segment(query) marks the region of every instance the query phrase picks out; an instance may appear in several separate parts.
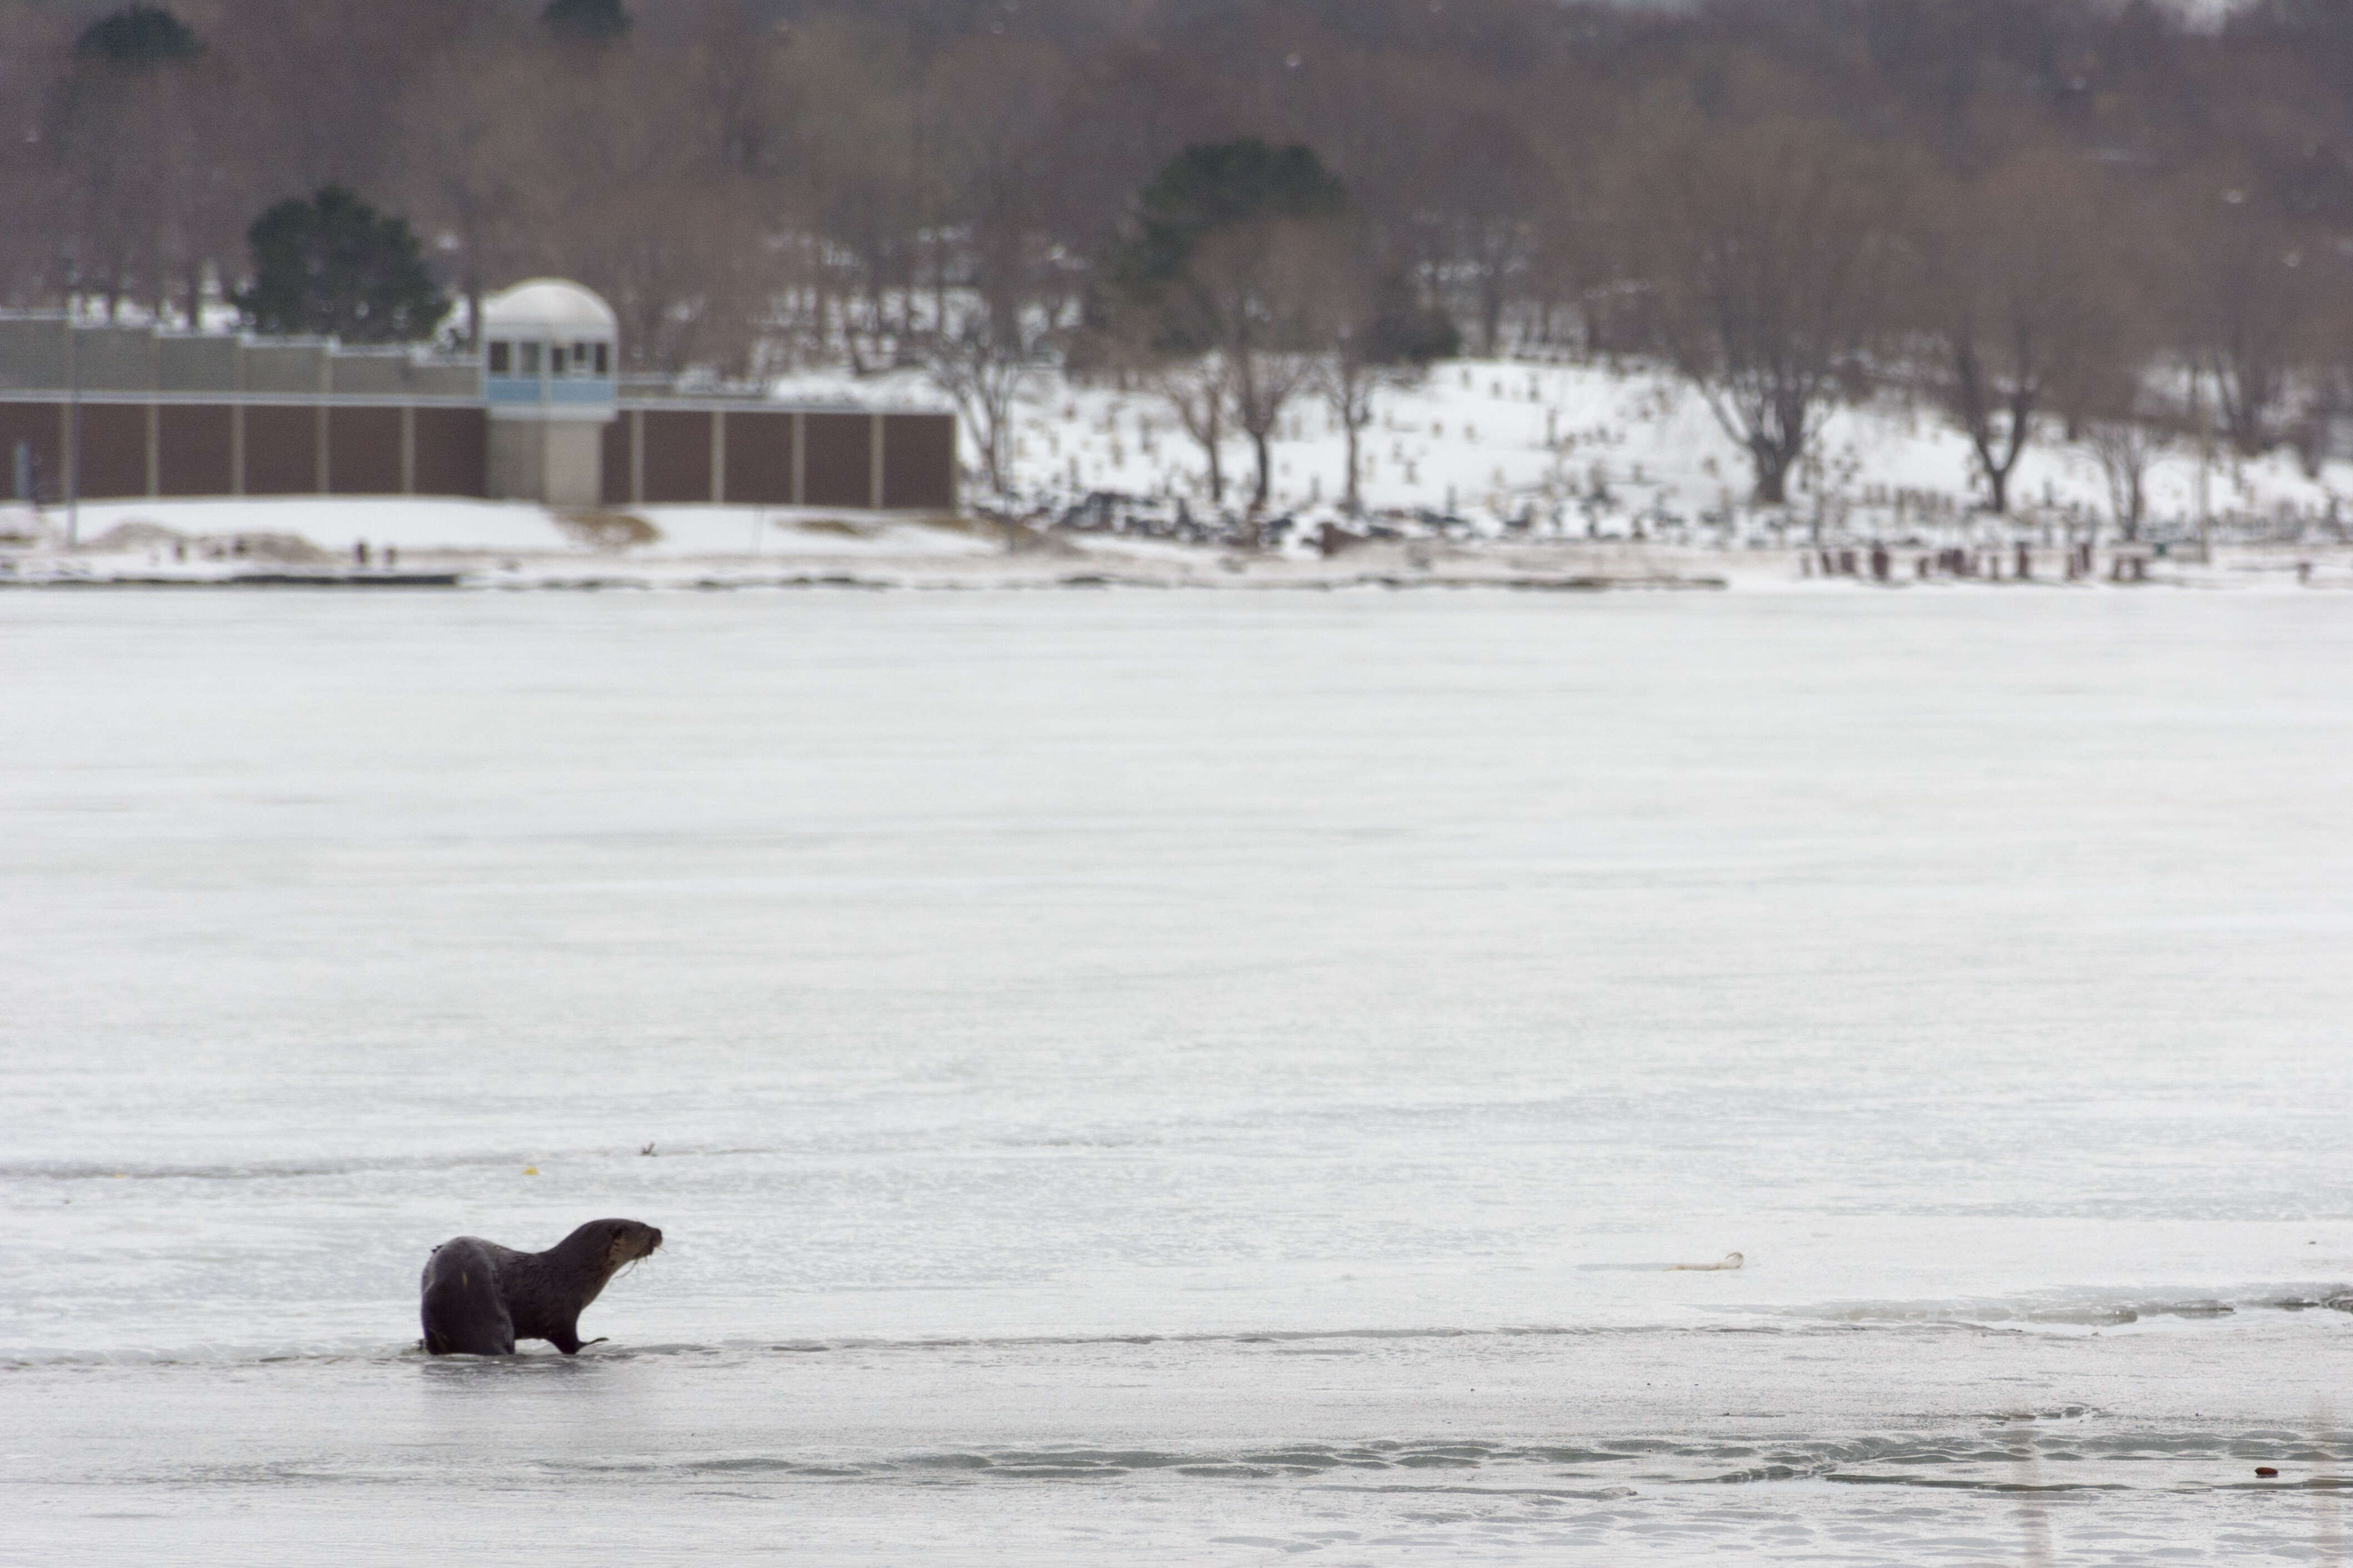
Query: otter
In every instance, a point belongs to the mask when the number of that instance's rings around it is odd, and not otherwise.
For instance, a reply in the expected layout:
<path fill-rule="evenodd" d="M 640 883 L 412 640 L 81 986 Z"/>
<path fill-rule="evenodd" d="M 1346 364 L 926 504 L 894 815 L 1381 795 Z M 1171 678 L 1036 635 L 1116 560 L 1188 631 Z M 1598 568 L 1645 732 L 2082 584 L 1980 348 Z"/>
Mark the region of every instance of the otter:
<path fill-rule="evenodd" d="M 423 1346 L 429 1353 L 513 1354 L 517 1339 L 543 1339 L 568 1356 L 583 1348 L 576 1332 L 578 1317 L 622 1267 L 651 1255 L 662 1243 L 661 1230 L 631 1219 L 609 1218 L 588 1221 L 546 1252 L 523 1253 L 473 1237 L 459 1237 L 434 1248 L 420 1279 Z"/>

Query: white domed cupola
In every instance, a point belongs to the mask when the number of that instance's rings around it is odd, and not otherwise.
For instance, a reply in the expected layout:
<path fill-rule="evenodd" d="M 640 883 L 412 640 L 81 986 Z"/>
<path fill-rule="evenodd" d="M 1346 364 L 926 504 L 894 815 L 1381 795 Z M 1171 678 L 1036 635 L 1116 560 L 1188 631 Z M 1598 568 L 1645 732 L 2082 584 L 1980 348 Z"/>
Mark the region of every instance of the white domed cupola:
<path fill-rule="evenodd" d="M 617 355 L 617 318 L 608 305 L 592 290 L 565 279 L 536 279 L 512 286 L 484 300 L 482 331 L 486 398 L 494 416 L 531 415 L 543 409 L 611 405 Z"/>
<path fill-rule="evenodd" d="M 484 299 L 481 325 L 483 394 L 491 421 L 489 474 L 492 495 L 564 505 L 595 505 L 599 499 L 601 428 L 615 418 L 618 321 L 610 307 L 592 290 L 565 279 L 534 278 Z"/>

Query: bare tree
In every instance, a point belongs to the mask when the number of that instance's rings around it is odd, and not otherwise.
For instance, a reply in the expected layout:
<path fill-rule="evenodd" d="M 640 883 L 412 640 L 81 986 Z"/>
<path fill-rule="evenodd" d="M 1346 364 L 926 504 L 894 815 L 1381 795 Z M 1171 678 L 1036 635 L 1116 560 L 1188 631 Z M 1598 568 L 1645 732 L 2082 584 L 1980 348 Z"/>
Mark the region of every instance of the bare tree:
<path fill-rule="evenodd" d="M 172 280 L 188 275 L 194 256 L 215 237 L 204 226 L 205 179 L 199 163 L 203 137 L 197 118 L 208 69 L 201 53 L 163 58 L 137 58 L 121 60 L 79 47 L 58 93 L 48 129 L 69 203 L 65 239 L 74 257 L 79 287 L 101 294 L 111 320 L 125 301 L 147 298 L 161 314 Z"/>
<path fill-rule="evenodd" d="M 1222 451 L 1230 416 L 1229 380 L 1216 354 L 1194 356 L 1172 356 L 1156 359 L 1145 374 L 1145 382 L 1167 403 L 1184 430 L 1202 450 L 1206 464 L 1206 476 L 1213 504 L 1223 505 L 1225 487 Z"/>
<path fill-rule="evenodd" d="M 1038 344 L 1018 311 L 1012 316 L 1008 336 L 994 310 L 974 310 L 952 328 L 935 330 L 925 338 L 925 357 L 933 380 L 951 396 L 981 453 L 983 471 L 989 488 L 1000 493 L 1009 489 L 1008 448 L 1014 414 L 1018 400 L 1034 385 L 1043 365 Z"/>
<path fill-rule="evenodd" d="M 2010 480 L 2042 413 L 2068 387 L 2084 384 L 2116 339 L 2121 258 L 2108 254 L 2116 222 L 2101 191 L 2077 158 L 2040 150 L 2020 157 L 1972 184 L 1945 186 L 1918 206 L 1916 290 L 1924 335 L 1934 347 L 1930 380 L 1950 416 L 1971 441 L 1993 513 L 2008 511 Z"/>
<path fill-rule="evenodd" d="M 237 0 L 237 4 L 205 7 L 217 18 L 206 56 L 235 74 L 245 125 L 236 151 L 253 169 L 258 197 L 266 202 L 333 183 L 365 191 L 386 190 L 398 184 L 389 165 L 401 145 L 385 129 L 397 121 L 397 105 L 453 47 L 499 26 L 495 9 L 470 0 L 406 0 L 392 5 L 375 0 Z"/>
<path fill-rule="evenodd" d="M 1821 415 L 1861 384 L 1867 352 L 1884 331 L 1899 206 L 1897 175 L 1890 155 L 1825 122 L 1780 119 L 1685 133 L 1635 167 L 1641 188 L 1628 205 L 1636 223 L 1646 221 L 1641 255 L 1664 348 L 1723 428 L 1750 457 L 1758 504 L 1785 504 L 1788 472 L 1809 446 Z"/>
<path fill-rule="evenodd" d="M 514 263 L 575 276 L 607 297 L 619 320 L 624 361 L 633 368 L 673 374 L 701 369 L 738 376 L 750 371 L 756 322 L 765 315 L 764 270 L 754 177 L 726 166 L 716 120 L 698 113 L 703 89 L 689 60 L 634 41 L 593 51 L 541 42 L 533 47 L 532 69 L 513 88 L 508 128 L 492 141 L 510 171 L 517 220 Z"/>
<path fill-rule="evenodd" d="M 2166 431 L 2140 410 L 2126 409 L 2092 419 L 2087 424 L 2088 442 L 2108 489 L 2112 517 L 2126 542 L 2137 542 L 2147 515 L 2147 477 L 2171 444 Z"/>
<path fill-rule="evenodd" d="M 991 315 L 992 335 L 999 342 L 1020 342 L 1029 331 L 1022 317 L 1052 291 L 1054 268 L 1043 220 L 1045 142 L 1066 86 L 1066 70 L 1051 50 L 1033 42 L 991 37 L 970 40 L 935 63 L 925 86 L 930 112 L 937 119 L 946 223 L 934 227 L 961 235 L 971 284 Z"/>
<path fill-rule="evenodd" d="M 1489 108 L 1469 113 L 1429 161 L 1419 175 L 1421 217 L 1430 235 L 1430 249 L 1436 271 L 1467 278 L 1479 331 L 1480 353 L 1491 358 L 1499 353 L 1504 310 L 1536 256 L 1541 220 L 1558 194 L 1556 178 L 1514 121 Z"/>
<path fill-rule="evenodd" d="M 1228 226 L 1204 237 L 1191 259 L 1188 295 L 1206 340 L 1214 343 L 1233 420 L 1251 444 L 1255 467 L 1250 508 L 1254 514 L 1268 506 L 1271 483 L 1271 441 L 1287 405 L 1312 383 L 1316 368 L 1314 352 L 1322 346 L 1316 303 L 1337 257 L 1333 225 L 1314 220 L 1270 218 Z"/>
<path fill-rule="evenodd" d="M 1342 509 L 1352 517 L 1361 513 L 1361 435 L 1373 420 L 1376 396 L 1383 388 L 1404 381 L 1392 382 L 1393 372 L 1399 368 L 1377 363 L 1369 352 L 1363 333 L 1352 327 L 1342 328 L 1335 347 L 1324 359 L 1317 384 L 1332 415 L 1341 424 L 1345 439 Z"/>
<path fill-rule="evenodd" d="M 58 239 L 64 228 L 65 185 L 45 137 L 48 93 L 65 55 L 64 19 L 26 6 L 0 9 L 0 300 L 14 308 L 49 301 L 58 288 Z"/>
<path fill-rule="evenodd" d="M 926 116 L 916 69 L 904 38 L 845 9 L 795 29 L 782 64 L 783 75 L 798 110 L 782 141 L 781 156 L 799 187 L 798 216 L 813 238 L 820 336 L 861 375 L 898 362 L 915 363 L 919 330 L 909 315 L 928 229 L 938 222 L 944 204 L 940 166 L 925 144 Z"/>
<path fill-rule="evenodd" d="M 482 296 L 491 279 L 516 276 L 528 245 L 520 226 L 527 217 L 528 199 L 514 183 L 519 173 L 539 161 L 531 155 L 528 113 L 539 102 L 533 51 L 509 46 L 480 46 L 422 80 L 399 108 L 401 195 L 434 247 L 450 253 L 458 272 L 456 283 L 468 306 L 469 343 L 479 344 Z"/>
<path fill-rule="evenodd" d="M 1595 77 L 1590 61 L 1560 61 L 1545 76 L 1537 100 L 1530 106 L 1530 140 L 1547 173 L 1533 214 L 1534 241 L 1528 265 L 1528 288 L 1539 308 L 1538 336 L 1546 344 L 1558 342 L 1556 316 L 1561 306 L 1568 306 L 1578 345 L 1589 351 L 1595 346 L 1590 307 L 1594 295 L 1620 271 L 1613 198 L 1606 153 L 1617 130 L 1618 114 L 1610 84 Z"/>
<path fill-rule="evenodd" d="M 1321 358 L 1315 386 L 1344 431 L 1345 446 L 1343 507 L 1351 516 L 1361 513 L 1360 452 L 1361 434 L 1372 423 L 1377 397 L 1384 391 L 1419 383 L 1430 360 L 1451 355 L 1459 347 L 1459 336 L 1443 312 L 1421 305 L 1401 268 L 1388 266 L 1369 248 L 1353 247 L 1334 273 L 1322 302 L 1331 320 L 1325 332 L 1333 346 Z"/>
<path fill-rule="evenodd" d="M 2222 431 L 2242 455 L 2257 456 L 2279 440 L 2278 416 L 2298 371 L 2315 354 L 2325 249 L 2269 206 L 2251 179 L 2228 174 L 2199 174 L 2179 184 L 2170 208 L 2181 239 L 2178 267 L 2188 352 L 2211 385 Z"/>
<path fill-rule="evenodd" d="M 1162 385 L 1181 420 L 1211 454 L 1213 489 L 1223 489 L 1214 437 L 1229 415 L 1252 443 L 1256 467 L 1250 508 L 1253 517 L 1268 505 L 1271 485 L 1271 442 L 1284 407 L 1311 380 L 1322 317 L 1316 303 L 1344 244 L 1348 209 L 1345 189 L 1304 144 L 1277 150 L 1255 139 L 1187 147 L 1140 193 L 1130 233 L 1114 257 L 1103 303 L 1112 321 L 1106 336 L 1133 359 L 1158 364 Z M 1205 396 L 1199 377 L 1211 374 L 1220 393 Z"/>

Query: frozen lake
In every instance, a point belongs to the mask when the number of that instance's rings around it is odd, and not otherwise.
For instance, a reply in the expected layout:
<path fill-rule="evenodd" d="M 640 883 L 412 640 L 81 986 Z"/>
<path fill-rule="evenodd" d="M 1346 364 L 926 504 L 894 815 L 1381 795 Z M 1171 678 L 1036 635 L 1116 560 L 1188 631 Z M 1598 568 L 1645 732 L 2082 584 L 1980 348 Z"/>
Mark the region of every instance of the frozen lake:
<path fill-rule="evenodd" d="M 2353 596 L 2047 591 L 1745 595 L 1180 593 L 302 595 L 12 593 L 0 608 L 0 1195 L 13 1233 L 0 1279 L 0 1561 L 415 1563 L 497 1539 L 501 1561 L 1145 1562 L 2071 1563 L 2339 1561 L 2338 1469 L 2353 1460 Z M 417 1272 L 432 1244 L 462 1231 L 534 1249 L 600 1214 L 659 1224 L 670 1243 L 589 1310 L 579 1359 L 431 1363 L 415 1351 Z"/>

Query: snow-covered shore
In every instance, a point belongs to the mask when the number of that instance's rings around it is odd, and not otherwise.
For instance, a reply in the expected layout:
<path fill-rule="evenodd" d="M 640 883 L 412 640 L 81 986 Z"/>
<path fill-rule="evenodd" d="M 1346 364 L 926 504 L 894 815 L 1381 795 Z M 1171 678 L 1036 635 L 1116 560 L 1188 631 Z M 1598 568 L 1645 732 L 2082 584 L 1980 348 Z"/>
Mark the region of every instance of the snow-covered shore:
<path fill-rule="evenodd" d="M 636 542 L 618 546 L 536 504 L 419 498 L 150 500 L 84 504 L 69 528 L 62 510 L 0 506 L 0 583 L 154 584 L 282 579 L 386 582 L 391 573 L 476 587 L 841 585 L 908 587 L 1490 585 L 1550 587 L 1685 585 L 1851 591 L 1882 584 L 1836 553 L 1889 542 L 1887 586 L 2018 585 L 2017 550 L 2027 548 L 2028 584 L 2106 584 L 2120 535 L 2099 464 L 2054 428 L 2020 463 L 2005 517 L 1978 511 L 1967 442 L 1922 406 L 1889 398 L 1831 415 L 1784 509 L 1749 506 L 1742 456 L 1694 395 L 1655 367 L 1458 361 L 1386 395 L 1363 442 L 1363 517 L 1343 516 L 1344 439 L 1316 403 L 1301 402 L 1278 439 L 1263 549 L 1220 542 L 1198 451 L 1152 395 L 1041 377 L 1016 422 L 1009 489 L 957 516 L 733 506 L 655 506 L 631 510 Z M 2244 461 L 2175 448 L 2151 462 L 2143 535 L 2147 581 L 2212 588 L 2353 586 L 2353 465 L 2332 460 L 2307 473 L 2285 449 Z M 924 394 L 917 372 L 858 384 L 878 406 Z M 1919 573 L 1919 557 L 1957 549 L 1972 552 L 1973 576 Z M 1249 473 L 1240 443 L 1224 453 L 1229 510 Z M 779 382 L 783 396 L 841 395 L 835 381 Z M 2068 548 L 2091 541 L 2100 551 L 2088 574 L 2067 576 Z"/>
<path fill-rule="evenodd" d="M 1693 588 L 1789 591 L 2108 586 L 2114 553 L 2104 550 L 2090 578 L 2068 580 L 2063 543 L 2030 545 L 2028 579 L 2017 580 L 2015 544 L 2001 550 L 2000 581 L 1918 575 L 1925 545 L 1893 550 L 1886 583 L 1873 582 L 1865 554 L 1851 562 L 1854 575 L 1823 572 L 1820 547 L 1754 542 L 1738 548 L 1675 541 L 1532 535 L 1498 539 L 1417 537 L 1350 542 L 1328 554 L 1298 539 L 1288 548 L 1250 552 L 1130 535 L 1007 527 L 987 517 L 860 516 L 736 507 L 643 508 L 659 537 L 626 549 L 598 548 L 570 536 L 560 520 L 536 505 L 452 500 L 310 499 L 134 501 L 83 507 L 80 543 L 69 549 L 57 536 L 0 548 L 0 585 L 54 586 L 422 583 L 472 588 L 589 587 L 671 589 L 775 587 L 1331 589 L 1343 587 Z M 2148 584 L 2240 589 L 2353 588 L 2353 550 L 2325 542 L 2234 544 L 2149 559 Z"/>

